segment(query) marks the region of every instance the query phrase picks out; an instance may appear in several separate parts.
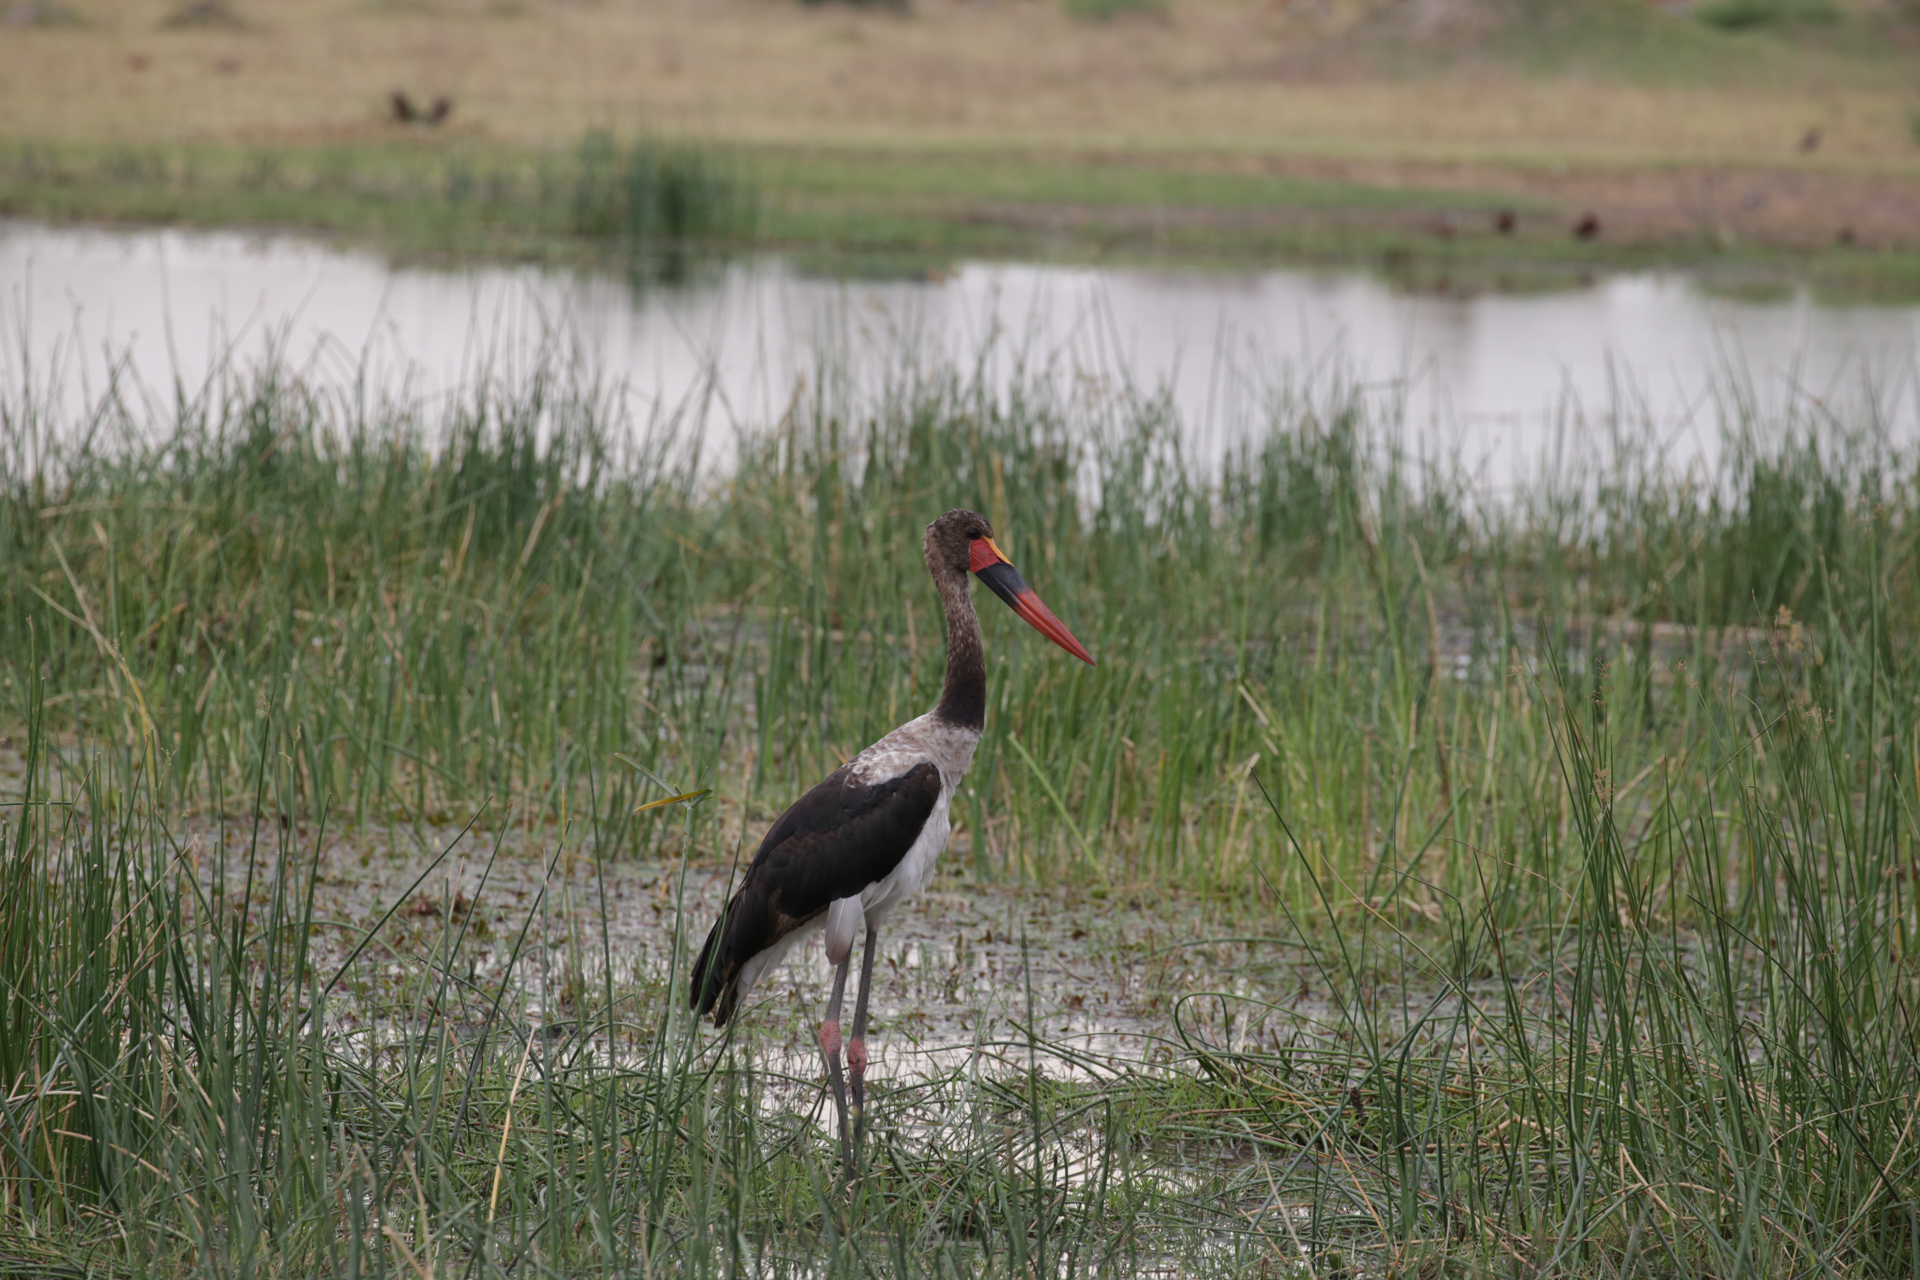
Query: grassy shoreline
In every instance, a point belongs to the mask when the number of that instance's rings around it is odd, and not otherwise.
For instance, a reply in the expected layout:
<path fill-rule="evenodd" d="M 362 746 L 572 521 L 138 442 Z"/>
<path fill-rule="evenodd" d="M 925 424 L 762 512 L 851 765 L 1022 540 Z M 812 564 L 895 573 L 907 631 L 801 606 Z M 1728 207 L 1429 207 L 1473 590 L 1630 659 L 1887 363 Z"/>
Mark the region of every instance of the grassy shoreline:
<path fill-rule="evenodd" d="M 1613 270 L 1681 269 L 1728 293 L 1783 292 L 1805 285 L 1822 297 L 1898 300 L 1920 297 L 1920 245 L 1857 243 L 1742 228 L 1738 219 L 1608 228 L 1589 242 L 1571 234 L 1583 206 L 1492 172 L 1462 177 L 1443 168 L 1402 179 L 1199 164 L 1190 158 L 978 153 L 762 150 L 598 135 L 568 150 L 533 150 L 426 142 L 257 147 L 226 145 L 51 146 L 20 143 L 0 149 L 0 215 L 56 222 L 288 229 L 337 237 L 410 261 L 527 261 L 617 268 L 641 240 L 710 252 L 785 251 L 859 272 L 937 272 L 959 257 L 1182 264 L 1236 270 L 1291 264 L 1367 268 L 1411 289 L 1464 290 L 1562 288 Z M 579 207 L 596 163 L 620 167 L 639 150 L 680 157 L 743 204 L 706 211 L 700 225 L 631 234 L 623 212 L 588 218 Z M 1721 179 L 1730 186 L 1798 180 L 1735 173 Z M 714 200 L 696 195 L 685 207 L 704 211 Z M 608 150 L 609 162 L 589 158 L 596 145 Z"/>

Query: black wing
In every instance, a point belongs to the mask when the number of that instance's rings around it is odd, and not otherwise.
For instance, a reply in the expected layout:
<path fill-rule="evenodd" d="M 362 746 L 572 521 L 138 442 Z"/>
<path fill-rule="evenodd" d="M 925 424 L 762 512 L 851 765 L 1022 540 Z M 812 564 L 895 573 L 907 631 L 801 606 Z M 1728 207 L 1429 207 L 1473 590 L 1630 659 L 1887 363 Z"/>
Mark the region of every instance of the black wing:
<path fill-rule="evenodd" d="M 942 785 L 936 765 L 925 761 L 904 774 L 872 784 L 857 781 L 844 766 L 796 802 L 773 824 L 723 915 L 711 931 L 692 970 L 689 1003 L 700 1015 L 712 1011 L 715 1025 L 724 1025 L 733 1012 L 740 969 L 746 961 L 825 911 L 833 901 L 854 895 L 891 872 L 911 848 L 932 812 Z"/>

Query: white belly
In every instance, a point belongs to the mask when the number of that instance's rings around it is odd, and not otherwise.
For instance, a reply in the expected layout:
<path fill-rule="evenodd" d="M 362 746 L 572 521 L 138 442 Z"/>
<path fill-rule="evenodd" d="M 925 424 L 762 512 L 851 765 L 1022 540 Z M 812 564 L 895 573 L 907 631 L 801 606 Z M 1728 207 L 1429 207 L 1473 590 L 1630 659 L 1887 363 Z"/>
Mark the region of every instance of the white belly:
<path fill-rule="evenodd" d="M 949 841 L 951 829 L 950 818 L 951 790 L 944 786 L 919 835 L 904 857 L 887 876 L 868 886 L 860 895 L 862 908 L 870 926 L 877 927 L 894 906 L 924 889 L 932 880 L 938 857 Z"/>
<path fill-rule="evenodd" d="M 897 776 L 921 761 L 933 761 L 941 772 L 942 786 L 932 811 L 909 850 L 886 876 L 864 887 L 858 896 L 859 907 L 869 929 L 876 929 L 895 906 L 922 890 L 931 882 L 939 855 L 947 845 L 951 832 L 950 809 L 952 798 L 971 761 L 979 739 L 978 731 L 947 726 L 929 714 L 900 727 L 861 753 L 850 763 L 856 777 L 881 778 Z M 831 911 L 825 911 L 745 962 L 740 970 L 739 993 L 743 997 L 758 981 L 784 961 L 794 948 L 827 927 Z M 830 952 L 852 944 L 851 920 L 845 936 L 829 939 Z"/>
<path fill-rule="evenodd" d="M 887 876 L 866 886 L 857 898 L 868 929 L 876 929 L 896 905 L 922 890 L 931 882 L 939 855 L 949 841 L 951 789 L 944 786 L 921 832 L 902 859 Z M 761 979 L 784 962 L 793 949 L 827 927 L 831 911 L 827 911 L 789 933 L 742 964 L 738 991 L 743 998 Z M 829 953 L 851 946 L 854 939 L 850 926 L 846 936 L 829 939 Z"/>

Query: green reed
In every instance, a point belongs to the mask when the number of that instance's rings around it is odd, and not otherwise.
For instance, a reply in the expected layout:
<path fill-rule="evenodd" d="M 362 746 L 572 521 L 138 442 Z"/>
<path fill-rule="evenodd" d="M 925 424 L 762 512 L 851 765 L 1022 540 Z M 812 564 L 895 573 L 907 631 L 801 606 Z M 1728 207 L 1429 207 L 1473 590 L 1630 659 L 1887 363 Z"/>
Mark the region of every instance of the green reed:
<path fill-rule="evenodd" d="M 1773 422 L 1730 394 L 1718 470 L 1682 480 L 1628 422 L 1589 461 L 1489 505 L 1453 469 L 1402 453 L 1376 402 L 1339 381 L 1280 389 L 1261 427 L 1215 469 L 1194 461 L 1163 402 L 934 369 L 857 398 L 831 370 L 722 468 L 702 461 L 700 420 L 665 412 L 644 421 L 556 347 L 519 375 L 484 372 L 445 410 L 382 402 L 357 384 L 302 381 L 271 361 L 160 402 L 112 387 L 79 429 L 21 390 L 0 405 L 0 763 L 4 768 L 0 1023 L 0 1260 L 154 1273 L 1001 1274 L 1419 1269 L 1424 1274 L 1915 1274 L 1915 833 L 1920 766 L 1915 456 L 1819 416 Z M 918 552 L 923 524 L 954 504 L 986 511 L 1016 564 L 1101 659 L 1075 665 L 985 599 L 993 701 L 949 859 L 977 877 L 1078 881 L 1098 893 L 1193 889 L 1260 940 L 1171 1013 L 1172 1063 L 1097 1082 L 1061 1074 L 1072 1053 L 1029 1033 L 1026 1072 L 959 1071 L 887 1089 L 867 1179 L 850 1202 L 837 1192 L 806 1085 L 766 1070 L 749 1044 L 696 1039 L 677 1010 L 675 973 L 580 981 L 558 1040 L 526 1018 L 518 980 L 547 903 L 516 906 L 502 973 L 475 977 L 471 919 L 400 908 L 358 923 L 349 959 L 313 960 L 315 874 L 326 829 L 442 847 L 468 821 L 500 858 L 732 857 L 788 797 L 937 695 L 943 633 Z M 1233 983 L 1277 963 L 1315 975 L 1333 1016 L 1318 1025 Z M 716 795 L 671 821 L 632 814 L 637 801 L 705 785 Z M 608 950 L 568 916 L 570 953 Z"/>
<path fill-rule="evenodd" d="M 1272 1031 L 1271 1046 L 1251 1052 L 1220 1040 L 1220 1025 L 1182 1030 L 1200 1068 L 1248 1103 L 1248 1131 L 1276 1147 L 1276 1191 L 1260 1211 L 1277 1219 L 1305 1203 L 1310 1221 L 1289 1231 L 1297 1249 L 1322 1259 L 1363 1247 L 1387 1267 L 1424 1273 L 1911 1276 L 1920 1264 L 1912 1103 L 1920 1086 L 1920 973 L 1915 970 L 1913 684 L 1894 702 L 1883 683 L 1854 738 L 1793 672 L 1814 664 L 1789 635 L 1768 650 L 1770 666 L 1736 699 L 1690 694 L 1713 721 L 1697 746 L 1702 759 L 1660 758 L 1645 797 L 1627 804 L 1615 774 L 1637 726 L 1614 709 L 1628 682 L 1596 671 L 1581 679 L 1554 661 L 1538 683 L 1550 704 L 1544 728 L 1574 861 L 1546 895 L 1527 882 L 1541 862 L 1475 849 L 1481 891 L 1473 901 L 1425 889 L 1434 928 L 1387 910 L 1353 909 L 1336 874 L 1317 874 L 1274 803 L 1282 855 L 1304 866 L 1334 927 L 1310 948 L 1314 968 L 1336 993 L 1333 1025 L 1303 1035 L 1283 1005 L 1220 993 L 1190 998 L 1240 1006 L 1242 1046 Z M 1889 676 L 1877 620 L 1868 620 L 1847 663 L 1872 684 Z M 1413 849 L 1385 877 L 1414 887 L 1426 857 Z"/>
<path fill-rule="evenodd" d="M 437 421 L 349 385 L 315 387 L 272 365 L 223 377 L 155 422 L 145 404 L 109 392 L 83 449 L 24 400 L 9 406 L 1 695 L 22 716 L 20 660 L 37 627 L 56 721 L 68 732 L 153 733 L 169 803 L 200 804 L 216 771 L 233 787 L 268 716 L 291 732 L 299 795 L 365 819 L 439 820 L 488 800 L 548 803 L 605 776 L 600 812 L 617 814 L 636 786 L 725 783 L 726 804 L 762 811 L 934 700 L 944 651 L 941 624 L 918 554 L 926 519 L 954 504 L 985 510 L 1027 575 L 1101 657 L 1094 670 L 1067 663 L 987 602 L 994 714 L 960 807 L 961 853 L 981 872 L 1242 886 L 1253 862 L 1248 785 L 1254 764 L 1326 864 L 1368 868 L 1445 818 L 1448 849 L 1538 848 L 1547 884 L 1563 880 L 1566 829 L 1537 694 L 1513 677 L 1548 641 L 1613 664 L 1635 717 L 1615 783 L 1663 755 L 1695 758 L 1709 724 L 1685 690 L 1747 680 L 1774 623 L 1799 624 L 1822 658 L 1871 615 L 1892 635 L 1913 626 L 1915 462 L 1870 438 L 1836 446 L 1822 422 L 1735 425 L 1716 476 L 1677 482 L 1625 432 L 1579 490 L 1548 476 L 1499 508 L 1474 502 L 1457 475 L 1400 455 L 1358 391 L 1338 385 L 1297 391 L 1213 474 L 1189 461 L 1165 407 L 1143 397 L 1078 404 L 1037 381 L 1002 396 L 955 370 L 903 382 L 862 408 L 825 376 L 776 429 L 744 435 L 726 472 L 701 466 L 697 423 L 669 413 L 641 423 L 559 351 L 517 379 L 483 373 Z M 1451 893 L 1478 892 L 1465 866 L 1428 868 Z"/>

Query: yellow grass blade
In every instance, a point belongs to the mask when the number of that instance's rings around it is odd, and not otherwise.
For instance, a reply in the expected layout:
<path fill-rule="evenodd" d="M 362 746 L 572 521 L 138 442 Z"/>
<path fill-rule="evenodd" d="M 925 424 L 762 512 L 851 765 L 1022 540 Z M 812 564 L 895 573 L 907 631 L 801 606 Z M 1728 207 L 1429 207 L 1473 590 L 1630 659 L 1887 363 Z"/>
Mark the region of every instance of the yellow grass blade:
<path fill-rule="evenodd" d="M 695 802 L 710 794 L 711 787 L 665 797 L 640 805 L 632 812 L 636 815 L 645 811 L 655 809 L 682 802 Z"/>

